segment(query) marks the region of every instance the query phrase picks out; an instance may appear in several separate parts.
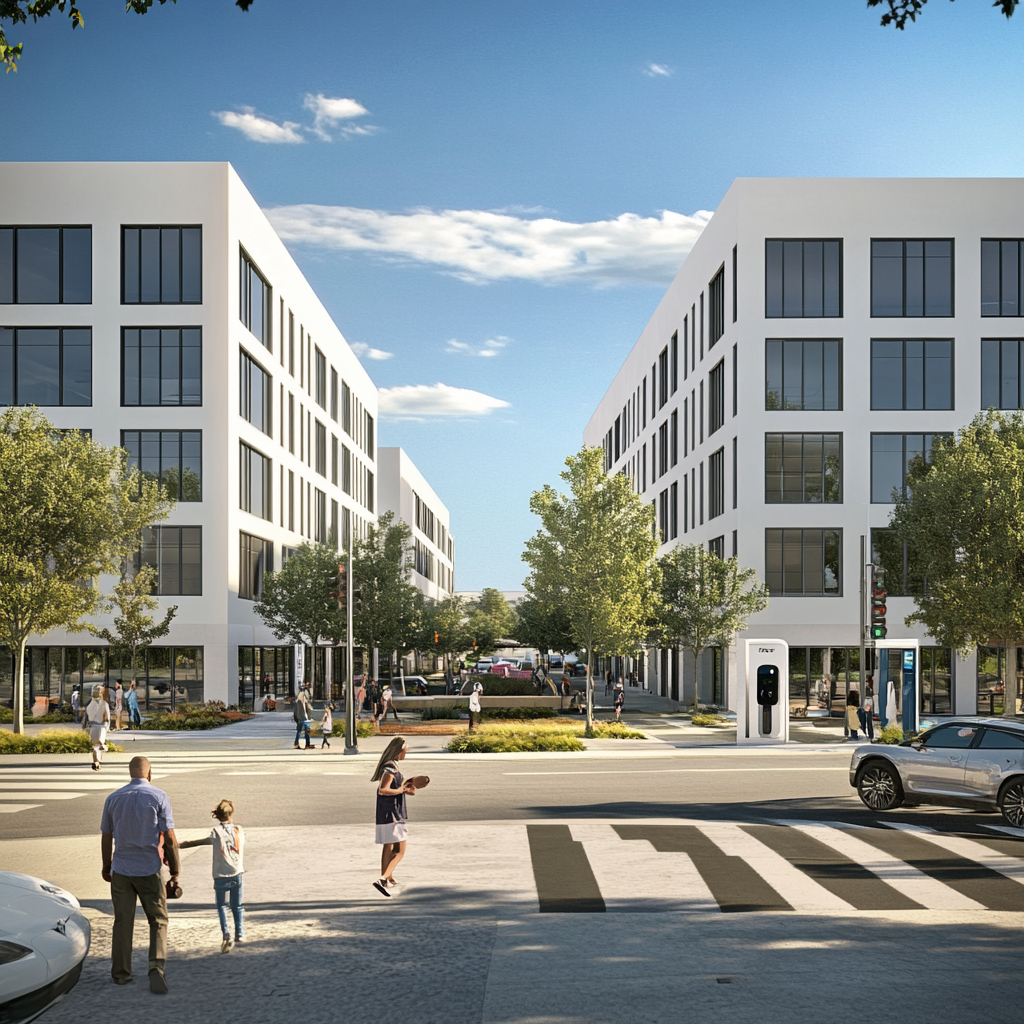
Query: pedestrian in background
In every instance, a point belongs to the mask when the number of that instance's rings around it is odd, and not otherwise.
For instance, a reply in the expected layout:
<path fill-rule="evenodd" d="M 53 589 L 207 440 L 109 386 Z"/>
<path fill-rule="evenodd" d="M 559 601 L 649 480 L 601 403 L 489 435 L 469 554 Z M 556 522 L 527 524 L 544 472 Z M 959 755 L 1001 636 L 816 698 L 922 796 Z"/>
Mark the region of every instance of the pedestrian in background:
<path fill-rule="evenodd" d="M 77 724 L 81 722 L 80 713 L 80 703 L 81 697 L 80 690 L 80 686 L 76 684 L 73 688 L 71 696 L 71 704 L 75 723 Z"/>
<path fill-rule="evenodd" d="M 366 699 L 366 689 L 364 681 L 360 680 L 358 688 L 356 692 L 354 705 L 355 713 L 357 717 L 362 713 Z"/>
<path fill-rule="evenodd" d="M 112 979 L 121 986 L 132 981 L 132 946 L 137 901 L 141 903 L 149 924 L 148 974 L 151 992 L 166 995 L 165 967 L 167 951 L 167 890 L 162 880 L 161 845 L 170 874 L 168 885 L 178 893 L 179 855 L 170 803 L 166 793 L 151 785 L 151 765 L 146 757 L 134 757 L 129 764 L 130 783 L 107 796 L 101 818 L 102 878 L 110 884 L 114 916 L 112 935 Z"/>
<path fill-rule="evenodd" d="M 380 878 L 372 884 L 384 896 L 391 897 L 392 891 L 398 884 L 393 876 L 394 869 L 405 855 L 408 833 L 406 803 L 406 795 L 414 795 L 418 786 L 424 786 L 430 781 L 425 775 L 405 782 L 398 763 L 405 758 L 407 751 L 406 741 L 401 737 L 395 737 L 382 753 L 371 780 L 379 783 L 376 796 L 375 841 L 382 846 Z"/>
<path fill-rule="evenodd" d="M 304 749 L 313 749 L 310 739 L 310 730 L 312 723 L 312 717 L 311 700 L 309 692 L 309 683 L 302 685 L 295 699 L 293 710 L 293 718 L 296 724 L 296 731 L 294 743 L 294 748 L 300 749 L 299 739 L 304 733 L 305 745 Z"/>
<path fill-rule="evenodd" d="M 113 710 L 114 718 L 114 731 L 120 731 L 123 727 L 124 693 L 121 682 L 119 680 L 116 684 L 114 694 L 114 706 Z"/>
<path fill-rule="evenodd" d="M 109 706 L 103 698 L 103 686 L 95 685 L 92 691 L 92 699 L 84 712 L 83 728 L 89 731 L 92 747 L 92 770 L 97 771 L 101 770 L 102 756 L 106 749 L 106 737 L 110 722 L 110 711 Z"/>
<path fill-rule="evenodd" d="M 330 744 L 329 740 L 333 731 L 332 713 L 333 707 L 332 703 L 325 706 L 321 725 L 322 741 L 321 749 L 329 748 Z"/>
<path fill-rule="evenodd" d="M 132 680 L 126 695 L 129 717 L 132 727 L 137 729 L 141 727 L 141 716 L 138 703 L 138 695 L 136 687 L 136 681 Z"/>
<path fill-rule="evenodd" d="M 615 691 L 614 703 L 615 715 L 615 721 L 618 722 L 624 705 L 624 688 L 620 679 Z"/>
<path fill-rule="evenodd" d="M 212 867 L 215 899 L 222 935 L 221 953 L 228 953 L 234 943 L 244 942 L 243 872 L 244 832 L 241 826 L 233 823 L 234 805 L 230 800 L 222 799 L 212 813 L 217 823 L 205 838 L 180 842 L 179 849 L 208 845 L 212 846 Z M 234 938 L 228 928 L 227 911 L 229 905 L 233 921 Z M 329 721 L 329 710 L 325 713 Z"/>
<path fill-rule="evenodd" d="M 873 721 L 875 700 L 873 676 L 869 674 L 866 678 L 865 696 L 860 711 L 860 724 L 869 742 L 874 742 L 874 734 Z"/>
<path fill-rule="evenodd" d="M 849 736 L 850 740 L 855 742 L 859 740 L 858 729 L 860 725 L 860 698 L 857 690 L 852 689 L 847 693 L 846 710 L 846 725 L 849 731 Z"/>
<path fill-rule="evenodd" d="M 475 724 L 479 725 L 482 712 L 480 697 L 483 692 L 483 686 L 478 678 L 473 683 L 469 697 L 469 731 L 473 731 L 475 717 Z"/>

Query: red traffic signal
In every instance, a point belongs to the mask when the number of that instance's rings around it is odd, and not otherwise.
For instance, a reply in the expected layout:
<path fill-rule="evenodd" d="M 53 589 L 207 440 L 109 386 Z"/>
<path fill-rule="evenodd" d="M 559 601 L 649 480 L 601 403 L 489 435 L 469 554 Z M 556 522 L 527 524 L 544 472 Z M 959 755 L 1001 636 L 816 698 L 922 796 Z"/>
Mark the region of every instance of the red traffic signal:
<path fill-rule="evenodd" d="M 439 634 L 436 630 L 434 633 L 434 641 L 436 645 L 439 641 Z"/>

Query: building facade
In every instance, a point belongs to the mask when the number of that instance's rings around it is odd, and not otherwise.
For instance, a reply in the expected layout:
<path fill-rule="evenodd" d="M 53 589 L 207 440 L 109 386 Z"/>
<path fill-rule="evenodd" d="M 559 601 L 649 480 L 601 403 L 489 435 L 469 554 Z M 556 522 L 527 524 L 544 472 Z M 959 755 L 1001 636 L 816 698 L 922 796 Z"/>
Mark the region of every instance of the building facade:
<path fill-rule="evenodd" d="M 895 491 L 903 488 L 908 461 L 929 452 L 934 437 L 956 431 L 984 408 L 1021 408 L 1021 349 L 1024 332 L 1024 179 L 737 179 L 729 190 L 620 369 L 585 430 L 584 442 L 605 448 L 607 471 L 626 474 L 655 511 L 663 552 L 676 545 L 698 543 L 755 568 L 772 592 L 769 607 L 750 621 L 749 637 L 781 638 L 790 644 L 791 701 L 797 706 L 817 707 L 831 688 L 841 693 L 860 679 L 861 566 L 885 536 Z M 924 584 L 904 558 L 904 578 L 888 581 L 888 637 L 920 640 L 922 712 L 988 713 L 1003 666 L 999 648 L 981 648 L 964 660 L 903 620 L 914 608 L 912 596 Z M 646 657 L 647 684 L 667 696 L 692 698 L 694 671 L 675 651 L 654 651 Z M 700 674 L 700 700 L 736 706 L 736 648 L 710 652 Z"/>
<path fill-rule="evenodd" d="M 250 703 L 260 693 L 288 693 L 294 686 L 295 652 L 275 637 L 253 611 L 264 573 L 277 568 L 300 543 L 361 535 L 376 518 L 377 462 L 377 394 L 373 383 L 233 168 L 225 163 L 0 164 L 0 405 L 36 405 L 58 428 L 86 430 L 101 444 L 124 447 L 146 477 L 158 480 L 178 501 L 169 518 L 146 532 L 138 558 L 158 567 L 160 604 L 179 606 L 168 637 L 149 651 L 140 681 L 143 703 L 152 708 L 187 699 Z M 86 634 L 53 633 L 32 640 L 26 682 L 30 696 L 67 700 L 72 686 L 127 678 L 127 670 Z M 0 703 L 11 700 L 11 652 L 0 650 Z M 100 586 L 109 593 L 115 580 L 104 577 Z"/>

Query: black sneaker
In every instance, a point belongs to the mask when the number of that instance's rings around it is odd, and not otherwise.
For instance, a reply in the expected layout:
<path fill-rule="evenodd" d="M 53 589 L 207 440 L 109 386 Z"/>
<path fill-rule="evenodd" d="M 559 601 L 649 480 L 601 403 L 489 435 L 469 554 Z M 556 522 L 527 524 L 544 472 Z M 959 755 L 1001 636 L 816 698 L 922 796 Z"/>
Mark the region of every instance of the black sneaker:
<path fill-rule="evenodd" d="M 373 883 L 373 887 L 376 889 L 383 895 L 390 898 L 392 894 L 388 890 L 387 884 L 382 878 Z"/>
<path fill-rule="evenodd" d="M 151 992 L 155 994 L 168 994 L 168 988 L 163 973 L 157 969 L 151 969 L 148 974 L 150 987 Z"/>

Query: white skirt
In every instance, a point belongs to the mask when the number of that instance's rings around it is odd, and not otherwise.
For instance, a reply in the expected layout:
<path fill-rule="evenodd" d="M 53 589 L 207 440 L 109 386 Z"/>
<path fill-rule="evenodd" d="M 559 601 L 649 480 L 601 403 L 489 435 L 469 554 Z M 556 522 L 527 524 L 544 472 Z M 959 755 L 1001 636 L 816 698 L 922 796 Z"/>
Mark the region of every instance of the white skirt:
<path fill-rule="evenodd" d="M 408 828 L 406 822 L 393 822 L 385 824 L 377 824 L 375 843 L 382 844 L 399 843 L 407 840 L 408 836 Z"/>
<path fill-rule="evenodd" d="M 105 749 L 107 727 L 101 724 L 94 724 L 90 726 L 89 732 L 93 747 L 101 750 Z"/>

